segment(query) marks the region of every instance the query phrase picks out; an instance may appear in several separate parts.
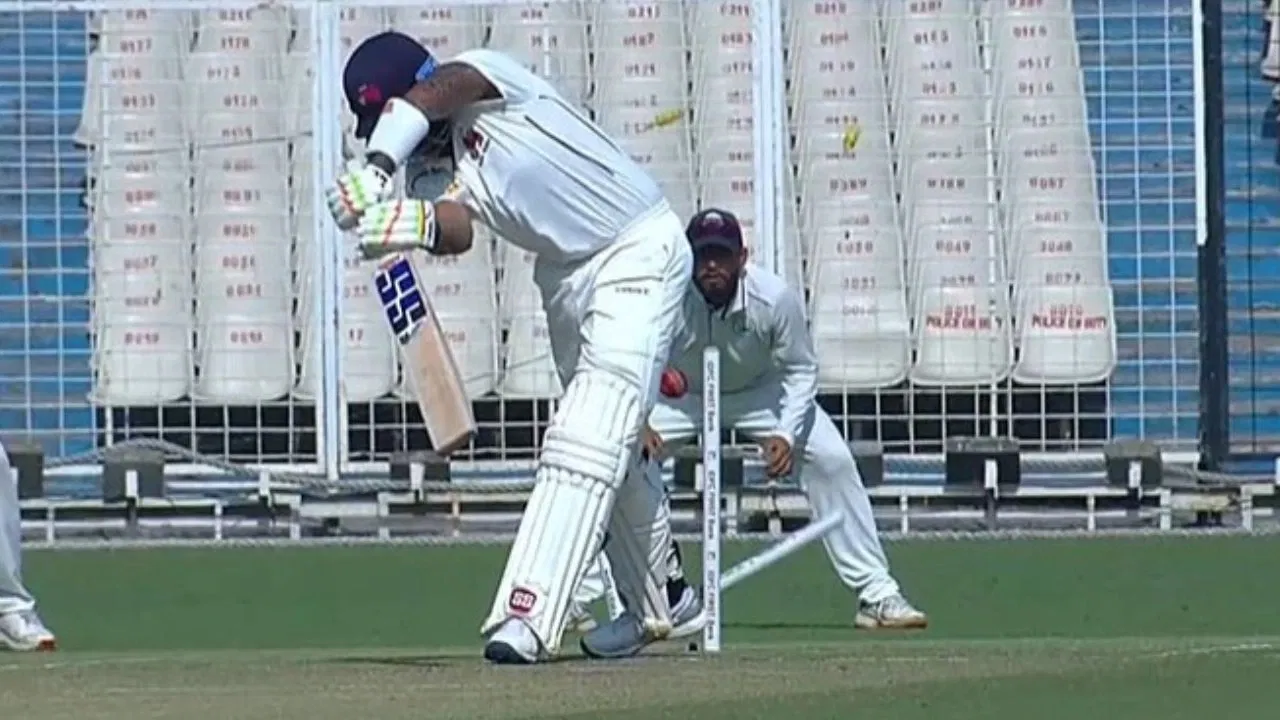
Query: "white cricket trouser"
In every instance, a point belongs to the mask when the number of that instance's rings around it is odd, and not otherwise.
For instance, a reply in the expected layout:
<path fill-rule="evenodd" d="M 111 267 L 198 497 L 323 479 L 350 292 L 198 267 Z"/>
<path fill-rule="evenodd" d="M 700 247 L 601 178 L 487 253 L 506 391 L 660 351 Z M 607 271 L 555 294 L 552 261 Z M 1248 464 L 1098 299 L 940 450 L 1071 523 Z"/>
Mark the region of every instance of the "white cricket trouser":
<path fill-rule="evenodd" d="M 846 521 L 823 537 L 827 552 L 841 581 L 856 592 L 864 602 L 874 603 L 898 593 L 899 587 L 890 573 L 874 520 L 868 495 L 863 485 L 851 451 L 828 414 L 814 402 L 793 450 L 794 467 L 815 516 L 819 518 L 842 512 Z M 780 382 L 772 381 L 755 388 L 722 396 L 722 420 L 726 428 L 731 427 L 755 440 L 770 435 L 778 428 L 778 413 L 782 397 Z M 676 399 L 661 397 L 650 416 L 649 424 L 669 448 L 698 436 L 701 430 L 701 397 L 691 393 Z M 660 472 L 656 465 L 649 472 Z"/>
<path fill-rule="evenodd" d="M 34 600 L 21 581 L 21 524 L 16 473 L 11 468 L 7 454 L 0 444 L 0 614 L 32 610 L 36 604 Z"/>
<path fill-rule="evenodd" d="M 657 398 L 659 382 L 676 333 L 683 328 L 683 298 L 692 274 L 692 256 L 680 221 L 665 203 L 630 225 L 609 247 L 577 263 L 555 263 L 539 257 L 533 275 L 542 297 L 553 358 L 565 391 L 543 442 L 536 485 L 528 503 L 491 610 L 480 630 L 485 635 L 511 617 L 521 617 L 551 654 L 558 649 L 569 602 L 608 531 L 620 540 L 611 540 L 610 554 L 639 559 L 624 569 L 613 563 L 621 592 L 631 591 L 631 600 L 652 608 L 659 627 L 669 612 L 658 582 L 640 582 L 649 577 L 649 557 L 659 566 L 665 550 L 656 545 L 669 528 L 659 490 L 651 493 L 636 461 L 640 430 Z M 633 572 L 642 564 L 646 572 Z"/>

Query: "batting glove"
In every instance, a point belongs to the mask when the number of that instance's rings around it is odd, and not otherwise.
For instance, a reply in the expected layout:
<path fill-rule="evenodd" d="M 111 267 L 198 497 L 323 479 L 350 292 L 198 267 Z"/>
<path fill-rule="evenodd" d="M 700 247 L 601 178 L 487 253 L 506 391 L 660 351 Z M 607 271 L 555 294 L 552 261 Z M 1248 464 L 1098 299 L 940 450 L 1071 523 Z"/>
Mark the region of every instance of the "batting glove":
<path fill-rule="evenodd" d="M 360 250 L 365 259 L 375 259 L 387 254 L 417 249 L 431 252 L 436 248 L 437 231 L 433 202 L 415 199 L 398 199 L 379 203 L 367 209 L 359 221 L 357 229 Z"/>
<path fill-rule="evenodd" d="M 357 162 L 348 163 L 346 172 L 338 178 L 334 186 L 327 191 L 327 201 L 330 211 L 338 226 L 345 231 L 356 227 L 362 215 L 373 206 L 390 198 L 394 193 L 393 178 L 381 169 L 373 165 L 361 165 Z"/>

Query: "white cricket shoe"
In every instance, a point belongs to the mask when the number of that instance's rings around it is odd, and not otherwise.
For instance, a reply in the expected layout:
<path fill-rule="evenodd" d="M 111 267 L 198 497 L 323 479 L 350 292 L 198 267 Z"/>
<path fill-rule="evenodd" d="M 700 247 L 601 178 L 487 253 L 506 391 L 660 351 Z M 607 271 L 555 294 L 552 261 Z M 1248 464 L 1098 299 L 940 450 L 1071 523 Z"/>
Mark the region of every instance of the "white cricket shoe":
<path fill-rule="evenodd" d="M 855 627 L 862 629 L 922 629 L 927 627 L 928 621 L 926 614 L 912 606 L 901 594 L 896 594 L 874 603 L 860 603 L 855 619 Z"/>
<path fill-rule="evenodd" d="M 534 632 L 523 621 L 509 617 L 489 638 L 484 649 L 484 658 L 495 664 L 533 664 L 546 657 L 541 644 Z"/>
<path fill-rule="evenodd" d="M 51 651 L 56 650 L 57 645 L 55 636 L 43 623 L 34 610 L 0 614 L 0 649 L 23 652 L 30 651 Z"/>
<path fill-rule="evenodd" d="M 566 632 L 575 632 L 580 634 L 584 634 L 593 630 L 598 626 L 596 619 L 586 605 L 575 603 L 570 606 L 568 617 L 566 624 Z"/>

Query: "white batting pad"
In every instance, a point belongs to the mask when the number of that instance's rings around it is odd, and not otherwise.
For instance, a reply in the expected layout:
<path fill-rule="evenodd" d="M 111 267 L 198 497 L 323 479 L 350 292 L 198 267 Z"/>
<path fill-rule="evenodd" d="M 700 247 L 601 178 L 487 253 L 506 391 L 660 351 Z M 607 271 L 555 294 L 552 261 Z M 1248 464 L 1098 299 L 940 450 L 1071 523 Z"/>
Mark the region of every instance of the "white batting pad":
<path fill-rule="evenodd" d="M 625 477 L 638 435 L 641 401 L 637 389 L 627 382 L 598 371 L 578 373 L 568 385 L 545 436 L 534 489 L 527 504 L 491 611 L 480 631 L 487 635 L 509 618 L 518 618 L 530 627 L 550 655 L 558 650 L 568 607 L 593 555 L 599 550 L 616 491 Z"/>
<path fill-rule="evenodd" d="M 671 631 L 670 613 L 666 589 L 671 543 L 670 516 L 659 472 L 648 472 L 654 463 L 644 463 L 629 474 L 618 492 L 609 522 L 609 539 L 605 547 L 620 594 L 626 607 L 638 615 L 647 631 L 659 640 Z"/>

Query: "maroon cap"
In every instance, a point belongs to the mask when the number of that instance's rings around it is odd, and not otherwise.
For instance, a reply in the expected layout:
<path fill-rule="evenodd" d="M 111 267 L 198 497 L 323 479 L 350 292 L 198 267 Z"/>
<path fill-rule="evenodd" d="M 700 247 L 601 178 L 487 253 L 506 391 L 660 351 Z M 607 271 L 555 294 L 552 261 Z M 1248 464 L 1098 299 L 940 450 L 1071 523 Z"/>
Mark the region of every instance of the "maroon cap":
<path fill-rule="evenodd" d="M 686 229 L 686 235 L 695 253 L 706 248 L 717 247 L 736 252 L 741 251 L 744 246 L 742 230 L 738 219 L 730 212 L 715 208 L 709 208 L 698 213 L 691 219 Z"/>

